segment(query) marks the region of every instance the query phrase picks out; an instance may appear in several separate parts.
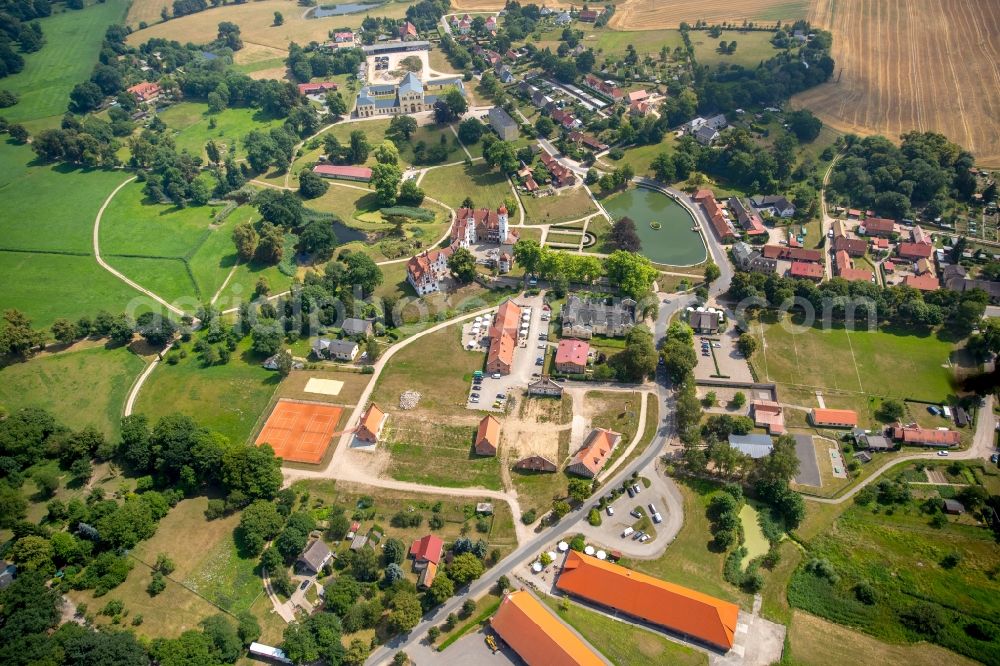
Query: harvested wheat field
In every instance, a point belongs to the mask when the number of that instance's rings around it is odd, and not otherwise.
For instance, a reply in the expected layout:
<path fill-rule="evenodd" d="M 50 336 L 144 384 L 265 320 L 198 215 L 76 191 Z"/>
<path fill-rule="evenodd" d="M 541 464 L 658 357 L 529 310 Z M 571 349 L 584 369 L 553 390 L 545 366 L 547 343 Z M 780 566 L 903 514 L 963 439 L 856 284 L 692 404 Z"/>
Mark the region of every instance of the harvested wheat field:
<path fill-rule="evenodd" d="M 1000 63 L 1000 2 L 976 0 L 816 0 L 809 20 L 833 33 L 833 56 L 837 62 L 833 81 L 795 97 L 792 104 L 809 108 L 837 130 L 862 134 L 881 133 L 894 137 L 911 130 L 938 131 L 975 153 L 981 164 L 1000 166 Z"/>
<path fill-rule="evenodd" d="M 291 41 L 304 45 L 312 41 L 326 41 L 329 31 L 338 28 L 359 29 L 366 12 L 318 19 L 304 19 L 306 9 L 290 3 L 286 0 L 265 0 L 246 4 L 221 6 L 156 24 L 131 34 L 128 41 L 130 45 L 138 45 L 154 37 L 200 44 L 211 42 L 217 37 L 217 24 L 225 20 L 240 25 L 242 39 L 246 45 L 261 45 L 286 52 Z M 372 6 L 371 15 L 398 18 L 405 16 L 406 4 L 390 3 L 383 6 Z M 131 25 L 136 16 L 142 15 L 142 4 L 155 4 L 157 16 L 164 2 L 155 0 L 136 0 L 127 20 Z M 275 10 L 284 14 L 284 23 L 280 26 L 272 26 Z"/>
<path fill-rule="evenodd" d="M 616 12 L 609 22 L 609 26 L 621 30 L 646 30 L 678 27 L 681 22 L 694 23 L 700 19 L 712 23 L 752 21 L 765 22 L 785 21 L 805 18 L 810 7 L 807 0 L 627 0 L 616 5 Z"/>

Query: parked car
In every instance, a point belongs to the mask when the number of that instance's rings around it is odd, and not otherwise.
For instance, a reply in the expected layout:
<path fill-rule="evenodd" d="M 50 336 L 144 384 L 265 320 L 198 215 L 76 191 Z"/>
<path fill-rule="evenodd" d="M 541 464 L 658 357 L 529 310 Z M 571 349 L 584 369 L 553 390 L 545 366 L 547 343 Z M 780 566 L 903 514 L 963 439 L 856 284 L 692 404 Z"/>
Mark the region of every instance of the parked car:
<path fill-rule="evenodd" d="M 624 538 L 634 533 L 634 529 L 631 527 L 627 527 L 623 532 L 621 536 Z"/>
<path fill-rule="evenodd" d="M 635 493 L 633 489 L 630 486 L 627 490 L 628 495 L 630 498 L 634 498 L 635 497 Z"/>
<path fill-rule="evenodd" d="M 308 589 L 312 582 L 312 580 L 308 579 L 304 580 L 300 586 L 300 590 L 304 590 Z"/>
<path fill-rule="evenodd" d="M 615 512 L 613 507 L 607 505 L 606 512 L 609 517 L 614 515 Z"/>
<path fill-rule="evenodd" d="M 543 365 L 544 365 L 544 358 L 542 357 L 537 357 L 536 360 L 535 364 L 540 366 Z"/>
<path fill-rule="evenodd" d="M 499 373 L 494 373 L 490 376 L 494 379 L 501 379 L 502 375 Z"/>
<path fill-rule="evenodd" d="M 712 345 L 715 348 L 721 348 L 722 344 L 717 342 Z"/>
<path fill-rule="evenodd" d="M 644 543 L 652 538 L 647 534 L 643 534 L 639 541 L 642 543 Z"/>
<path fill-rule="evenodd" d="M 547 333 L 541 333 L 538 335 L 538 339 L 541 340 L 546 341 L 547 339 Z"/>
<path fill-rule="evenodd" d="M 479 401 L 480 401 L 478 397 L 474 397 L 470 398 L 470 400 L 471 403 L 479 403 Z"/>
<path fill-rule="evenodd" d="M 662 522 L 662 518 L 660 514 L 658 512 L 653 514 L 652 518 L 655 524 L 656 522 L 657 524 Z"/>
<path fill-rule="evenodd" d="M 635 493 L 638 494 L 640 493 L 642 488 L 640 484 L 636 483 L 632 487 Z"/>
<path fill-rule="evenodd" d="M 654 514 L 658 512 L 657 511 L 653 503 L 649 503 L 651 504 L 648 504 L 648 507 L 650 514 Z"/>
<path fill-rule="evenodd" d="M 641 512 L 637 509 L 633 509 L 630 513 L 630 515 L 637 519 L 641 519 L 643 517 L 642 516 Z"/>
<path fill-rule="evenodd" d="M 635 533 L 632 538 L 633 538 L 633 540 L 640 540 L 645 533 L 640 531 L 640 532 Z"/>
<path fill-rule="evenodd" d="M 471 393 L 470 397 L 473 398 L 479 398 L 481 394 L 473 392 L 475 393 Z"/>
<path fill-rule="evenodd" d="M 945 450 L 942 450 L 937 452 L 937 456 L 941 457 L 945 457 L 949 456 L 949 452 Z"/>
<path fill-rule="evenodd" d="M 498 394 L 497 394 L 496 398 L 501 400 L 506 398 L 505 394 L 501 393 L 500 393 Z"/>

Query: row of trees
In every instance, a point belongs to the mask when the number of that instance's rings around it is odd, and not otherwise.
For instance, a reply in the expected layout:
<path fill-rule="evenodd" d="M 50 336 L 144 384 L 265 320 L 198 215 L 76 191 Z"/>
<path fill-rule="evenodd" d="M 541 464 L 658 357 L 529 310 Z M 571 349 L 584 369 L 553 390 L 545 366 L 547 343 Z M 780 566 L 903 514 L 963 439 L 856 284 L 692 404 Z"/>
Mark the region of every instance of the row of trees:
<path fill-rule="evenodd" d="M 966 337 L 981 320 L 990 296 L 981 290 L 972 290 L 961 293 L 945 289 L 924 293 L 912 288 L 900 285 L 885 287 L 866 282 L 849 282 L 836 278 L 818 285 L 808 280 L 798 280 L 773 274 L 768 275 L 736 272 L 729 290 L 729 296 L 738 302 L 757 300 L 760 306 L 778 307 L 799 298 L 810 304 L 818 317 L 827 314 L 833 319 L 839 321 L 850 320 L 857 326 L 867 328 L 869 318 L 875 326 L 885 323 L 927 330 L 946 323 L 946 333 L 957 340 Z"/>
<path fill-rule="evenodd" d="M 617 250 L 604 259 L 583 255 L 573 254 L 539 245 L 537 241 L 523 238 L 514 245 L 515 260 L 529 273 L 536 273 L 543 278 L 553 282 L 557 291 L 567 292 L 569 283 L 590 284 L 601 277 L 607 277 L 624 295 L 637 300 L 648 294 L 659 273 L 648 259 L 634 252 Z"/>

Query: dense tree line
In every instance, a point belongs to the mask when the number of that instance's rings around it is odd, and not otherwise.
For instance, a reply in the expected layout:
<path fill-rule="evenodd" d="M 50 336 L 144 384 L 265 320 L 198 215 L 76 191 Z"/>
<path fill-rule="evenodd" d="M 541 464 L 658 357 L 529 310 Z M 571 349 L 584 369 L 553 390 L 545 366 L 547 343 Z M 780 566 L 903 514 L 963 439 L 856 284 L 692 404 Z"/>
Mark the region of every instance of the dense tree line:
<path fill-rule="evenodd" d="M 870 316 L 874 324 L 884 323 L 927 330 L 945 324 L 947 333 L 957 339 L 965 338 L 981 320 L 989 299 L 988 295 L 979 289 L 960 293 L 945 289 L 924 293 L 912 288 L 900 285 L 885 287 L 862 281 L 850 282 L 837 278 L 821 284 L 770 274 L 736 272 L 728 293 L 737 302 L 747 299 L 758 299 L 761 306 L 778 307 L 795 299 L 802 299 L 811 305 L 819 318 L 826 313 L 836 321 L 853 320 L 856 326 L 866 327 Z"/>
<path fill-rule="evenodd" d="M 24 68 L 24 60 L 20 53 L 31 53 L 37 51 L 44 45 L 45 39 L 40 25 L 35 19 L 51 16 L 51 5 L 49 0 L 0 0 L 0 79 L 19 72 Z M 78 9 L 83 8 L 81 2 L 81 6 L 71 8 Z"/>
<path fill-rule="evenodd" d="M 904 134 L 899 147 L 883 136 L 860 138 L 853 135 L 846 136 L 846 152 L 835 165 L 828 187 L 832 199 L 856 207 L 875 210 L 878 215 L 896 219 L 906 218 L 916 209 L 921 209 L 926 217 L 932 219 L 940 216 L 955 200 L 968 202 L 976 191 L 976 180 L 970 170 L 974 165 L 974 156 L 939 133 L 913 131 Z"/>
<path fill-rule="evenodd" d="M 617 250 L 603 260 L 585 255 L 578 255 L 551 249 L 532 240 L 520 240 L 514 245 L 515 260 L 529 273 L 538 273 L 542 278 L 552 281 L 556 293 L 568 291 L 569 283 L 590 284 L 604 275 L 626 296 L 635 299 L 640 299 L 648 294 L 659 273 L 648 259 L 636 253 Z"/>
<path fill-rule="evenodd" d="M 421 1 L 408 7 L 406 11 L 406 19 L 414 25 L 420 32 L 436 32 L 437 25 L 443 15 L 450 10 L 450 0 L 421 0 Z"/>
<path fill-rule="evenodd" d="M 309 45 L 304 48 L 293 42 L 289 46 L 289 52 L 286 63 L 293 77 L 300 82 L 305 83 L 316 77 L 320 78 L 332 75 L 347 74 L 353 74 L 357 72 L 359 65 L 364 62 L 364 56 L 361 50 L 356 48 L 346 49 L 337 49 L 331 52 L 320 48 L 315 43 Z"/>

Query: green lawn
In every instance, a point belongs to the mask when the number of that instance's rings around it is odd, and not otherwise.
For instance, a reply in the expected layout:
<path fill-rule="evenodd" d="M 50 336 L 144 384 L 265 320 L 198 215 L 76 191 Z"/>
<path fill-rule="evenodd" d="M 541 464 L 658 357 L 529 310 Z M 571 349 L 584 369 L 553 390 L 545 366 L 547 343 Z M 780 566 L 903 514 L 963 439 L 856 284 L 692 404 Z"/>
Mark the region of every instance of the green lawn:
<path fill-rule="evenodd" d="M 235 143 L 237 147 L 237 156 L 243 157 L 245 153 L 240 146 L 244 137 L 253 129 L 265 131 L 271 127 L 281 125 L 282 120 L 270 118 L 259 109 L 247 108 L 235 108 L 227 109 L 217 114 L 207 113 L 207 104 L 196 102 L 183 102 L 173 105 L 158 114 L 160 119 L 170 128 L 178 150 L 185 150 L 207 159 L 204 147 L 209 140 L 214 140 L 221 149 L 227 149 Z M 214 129 L 208 127 L 213 118 L 216 124 Z"/>
<path fill-rule="evenodd" d="M 171 204 L 160 204 L 149 201 L 143 193 L 144 183 L 133 182 L 121 190 L 113 199 L 106 210 L 101 222 L 100 237 L 102 255 L 126 255 L 168 258 L 185 257 L 209 235 L 213 214 L 219 209 L 211 206 L 198 206 L 179 208 Z"/>
<path fill-rule="evenodd" d="M 565 622 L 575 629 L 593 646 L 616 666 L 644 666 L 651 663 L 678 665 L 700 665 L 708 663 L 708 655 L 691 647 L 673 642 L 658 633 L 607 617 L 573 603 L 561 605 L 556 599 L 542 594 L 541 599 Z"/>
<path fill-rule="evenodd" d="M 605 155 L 600 161 L 616 168 L 626 164 L 631 165 L 635 171 L 636 175 L 652 177 L 651 164 L 660 153 L 673 153 L 675 149 L 675 139 L 673 134 L 668 133 L 660 143 L 643 145 L 626 148 L 624 158 L 616 161 Z"/>
<path fill-rule="evenodd" d="M 717 484 L 696 480 L 679 479 L 677 484 L 684 498 L 684 525 L 674 541 L 660 558 L 653 560 L 623 560 L 623 564 L 629 567 L 700 592 L 740 604 L 748 609 L 750 597 L 739 592 L 723 579 L 723 569 L 725 554 L 711 551 L 708 547 L 711 537 L 709 522 L 706 512 L 711 497 L 718 492 L 722 492 Z"/>
<path fill-rule="evenodd" d="M 106 210 L 101 226 L 101 251 L 109 263 L 132 279 L 169 300 L 185 297 L 208 301 L 223 283 L 237 259 L 231 235 L 234 226 L 257 217 L 256 211 L 249 206 L 237 208 L 219 224 L 213 224 L 213 215 L 219 208 L 209 206 L 178 208 L 172 205 L 151 203 L 144 197 L 141 184 L 134 182 L 119 192 Z M 246 290 L 243 295 L 252 293 L 253 284 Z M 189 303 L 183 307 L 192 309 Z"/>
<path fill-rule="evenodd" d="M 34 166 L 34 154 L 28 146 L 19 146 L 0 140 L 0 196 L 5 214 L 0 217 L 0 249 L 53 251 L 90 254 L 92 249 L 92 229 L 97 212 L 109 194 L 130 176 L 123 172 L 82 169 L 63 165 L 51 166 Z"/>
<path fill-rule="evenodd" d="M 142 359 L 124 347 L 109 350 L 102 347 L 44 355 L 23 363 L 16 363 L 0 368 L 0 403 L 10 412 L 26 407 L 40 407 L 49 410 L 66 426 L 75 429 L 90 425 L 96 427 L 110 437 L 116 437 L 127 392 L 145 364 Z"/>
<path fill-rule="evenodd" d="M 780 324 L 769 314 L 764 314 L 763 334 L 767 347 L 754 355 L 754 363 L 761 379 L 811 388 L 834 389 L 876 395 L 918 399 L 940 402 L 952 393 L 947 365 L 953 348 L 952 343 L 940 340 L 936 335 L 882 330 L 849 332 L 840 326 L 826 330 L 794 327 L 795 333 Z M 761 324 L 755 321 L 752 326 L 753 334 L 761 340 Z"/>
<path fill-rule="evenodd" d="M 93 257 L 42 253 L 0 251 L 0 305 L 0 310 L 14 308 L 22 311 L 31 319 L 36 327 L 47 327 L 57 318 L 77 319 L 83 316 L 94 317 L 101 309 L 116 313 L 135 306 L 134 316 L 159 305 L 122 282 L 99 266 Z"/>
<path fill-rule="evenodd" d="M 763 60 L 773 57 L 781 52 L 770 44 L 773 33 L 764 31 L 742 32 L 731 30 L 726 30 L 717 38 L 711 38 L 706 31 L 691 31 L 690 36 L 695 52 L 695 59 L 700 64 L 715 67 L 722 64 L 733 65 L 740 65 L 744 67 L 754 67 Z M 734 54 L 726 55 L 719 52 L 718 47 L 721 41 L 731 42 L 735 40 L 738 45 Z"/>
<path fill-rule="evenodd" d="M 228 364 L 203 367 L 196 354 L 192 353 L 189 344 L 182 346 L 190 354 L 176 365 L 160 364 L 150 376 L 143 388 L 136 406 L 136 412 L 145 414 L 153 421 L 166 414 L 179 413 L 191 416 L 201 425 L 221 433 L 237 443 L 248 439 L 277 385 L 279 375 L 261 368 L 260 359 L 249 352 L 249 338 L 242 342 Z"/>
<path fill-rule="evenodd" d="M 57 125 L 60 117 L 66 112 L 71 88 L 88 78 L 95 64 L 106 29 L 109 25 L 122 23 L 130 3 L 125 0 L 108 0 L 102 3 L 88 3 L 88 7 L 81 11 L 65 10 L 61 4 L 53 5 L 53 15 L 39 20 L 45 37 L 46 43 L 40 51 L 24 56 L 25 66 L 21 72 L 3 79 L 0 86 L 20 96 L 18 105 L 3 110 L 3 116 L 12 122 L 25 123 L 32 132 Z"/>
<path fill-rule="evenodd" d="M 522 196 L 521 200 L 525 210 L 525 224 L 551 224 L 575 220 L 598 212 L 596 206 L 583 186 L 563 191 L 559 194 L 543 197 Z"/>
<path fill-rule="evenodd" d="M 874 503 L 868 506 L 854 505 L 843 514 L 831 528 L 808 542 L 805 563 L 819 557 L 829 562 L 837 577 L 834 582 L 800 567 L 793 576 L 787 592 L 791 605 L 842 624 L 858 627 L 882 640 L 901 643 L 929 640 L 985 663 L 996 663 L 1000 656 L 1000 641 L 974 638 L 973 622 L 996 635 L 1000 584 L 994 573 L 1000 568 L 1000 555 L 991 531 L 964 519 L 948 518 L 943 528 L 932 528 L 930 516 L 920 510 L 924 497 L 938 498 L 938 492 L 930 487 L 910 486 L 914 499 L 901 505 L 884 506 Z M 938 634 L 921 634 L 901 623 L 899 614 L 919 604 L 928 604 L 941 614 L 944 623 Z M 858 600 L 853 591 L 861 582 L 870 585 L 875 593 L 875 602 L 867 605 Z M 959 555 L 957 565 L 949 569 L 943 560 L 949 554 Z"/>
<path fill-rule="evenodd" d="M 480 161 L 471 166 L 459 165 L 434 169 L 428 172 L 420 183 L 426 194 L 456 209 L 466 197 L 471 197 L 476 207 L 498 208 L 503 202 L 505 198 L 514 196 L 507 179 L 498 171 L 490 168 Z"/>
<path fill-rule="evenodd" d="M 501 490 L 500 463 L 497 457 L 476 455 L 472 447 L 476 427 L 471 424 L 464 426 L 435 424 L 431 427 L 402 415 L 396 415 L 387 447 L 391 455 L 389 474 L 395 479 L 443 487 L 479 486 L 494 490 Z"/>

